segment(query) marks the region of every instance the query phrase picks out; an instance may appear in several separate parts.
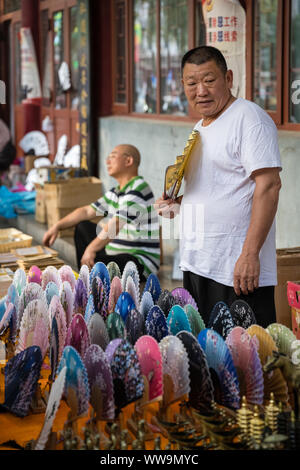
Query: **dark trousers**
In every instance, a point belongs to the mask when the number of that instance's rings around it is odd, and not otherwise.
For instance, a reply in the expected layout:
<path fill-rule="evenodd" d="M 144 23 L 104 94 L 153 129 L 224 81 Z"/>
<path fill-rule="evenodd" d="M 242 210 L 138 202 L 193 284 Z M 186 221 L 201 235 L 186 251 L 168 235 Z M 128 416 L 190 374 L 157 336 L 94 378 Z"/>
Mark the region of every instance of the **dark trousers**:
<path fill-rule="evenodd" d="M 183 287 L 188 290 L 196 302 L 200 313 L 207 326 L 212 309 L 218 301 L 223 301 L 230 307 L 233 302 L 238 299 L 246 301 L 253 311 L 255 315 L 257 324 L 265 328 L 270 324 L 276 322 L 276 314 L 274 296 L 274 286 L 261 287 L 246 295 L 242 294 L 237 297 L 233 287 L 226 286 L 212 280 L 190 272 L 185 271 L 183 274 Z"/>
<path fill-rule="evenodd" d="M 97 225 L 95 223 L 88 221 L 83 221 L 78 224 L 75 228 L 74 238 L 76 250 L 76 254 L 78 269 L 80 269 L 81 263 L 81 259 L 86 248 L 96 236 L 96 229 Z M 132 261 L 136 264 L 139 274 L 141 283 L 146 280 L 143 274 L 143 266 L 136 257 L 130 254 L 125 253 L 113 255 L 107 255 L 104 248 L 102 250 L 97 252 L 95 262 L 103 262 L 106 266 L 110 261 L 115 261 L 118 265 L 122 273 L 125 266 L 128 261 Z"/>

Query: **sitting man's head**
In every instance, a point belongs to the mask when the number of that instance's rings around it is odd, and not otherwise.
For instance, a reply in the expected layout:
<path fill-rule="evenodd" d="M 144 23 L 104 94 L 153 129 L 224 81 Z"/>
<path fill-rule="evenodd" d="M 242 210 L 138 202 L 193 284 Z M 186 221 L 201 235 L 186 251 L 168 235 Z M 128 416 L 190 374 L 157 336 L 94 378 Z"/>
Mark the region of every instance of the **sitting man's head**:
<path fill-rule="evenodd" d="M 138 174 L 138 169 L 140 162 L 140 154 L 138 150 L 135 146 L 128 144 L 120 144 L 115 147 L 108 156 L 106 160 L 108 174 L 116 179 L 123 178 L 124 176 L 133 177 Z"/>

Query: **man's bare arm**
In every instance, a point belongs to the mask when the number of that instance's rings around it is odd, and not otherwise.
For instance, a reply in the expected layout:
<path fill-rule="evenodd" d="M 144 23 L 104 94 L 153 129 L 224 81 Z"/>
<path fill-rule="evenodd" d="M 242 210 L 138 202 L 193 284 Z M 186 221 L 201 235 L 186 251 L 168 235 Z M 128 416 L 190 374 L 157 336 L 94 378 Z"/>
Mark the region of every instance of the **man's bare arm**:
<path fill-rule="evenodd" d="M 90 220 L 96 217 L 97 215 L 96 211 L 89 205 L 87 205 L 76 209 L 53 225 L 44 235 L 43 240 L 43 244 L 46 246 L 51 246 L 54 242 L 57 237 L 59 231 L 65 229 L 70 228 L 85 220 Z"/>
<path fill-rule="evenodd" d="M 278 168 L 268 168 L 255 171 L 251 176 L 255 182 L 255 189 L 253 197 L 252 212 L 249 226 L 241 254 L 235 266 L 234 275 L 234 290 L 238 296 L 241 292 L 247 294 L 258 287 L 260 270 L 259 254 L 262 246 L 265 241 L 271 227 L 276 214 L 281 186 L 281 182 Z"/>

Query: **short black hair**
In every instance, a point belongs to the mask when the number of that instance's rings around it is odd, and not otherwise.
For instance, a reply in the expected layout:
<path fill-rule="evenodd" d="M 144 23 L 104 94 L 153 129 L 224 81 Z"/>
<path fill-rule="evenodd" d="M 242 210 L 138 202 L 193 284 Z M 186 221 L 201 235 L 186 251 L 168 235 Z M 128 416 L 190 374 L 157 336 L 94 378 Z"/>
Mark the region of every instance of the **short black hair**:
<path fill-rule="evenodd" d="M 181 64 L 181 71 L 183 74 L 183 70 L 186 63 L 197 64 L 195 65 L 200 65 L 209 61 L 213 60 L 216 64 L 221 70 L 224 74 L 224 76 L 227 71 L 227 64 L 225 58 L 219 49 L 211 46 L 203 46 L 199 46 L 190 50 L 186 52 L 182 59 Z"/>

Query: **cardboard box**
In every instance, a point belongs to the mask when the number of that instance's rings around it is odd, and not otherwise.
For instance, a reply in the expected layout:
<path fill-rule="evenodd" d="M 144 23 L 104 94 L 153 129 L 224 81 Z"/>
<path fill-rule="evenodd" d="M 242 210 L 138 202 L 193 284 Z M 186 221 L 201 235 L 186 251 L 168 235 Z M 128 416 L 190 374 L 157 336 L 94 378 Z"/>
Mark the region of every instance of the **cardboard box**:
<path fill-rule="evenodd" d="M 102 194 L 102 185 L 101 180 L 95 177 L 83 177 L 79 178 L 74 178 L 67 180 L 54 183 L 45 183 L 44 187 L 44 191 L 47 215 L 47 221 L 48 227 L 50 227 L 75 209 L 91 203 L 100 198 Z M 65 237 L 74 235 L 74 228 L 61 231 L 60 236 Z"/>
<path fill-rule="evenodd" d="M 278 284 L 275 288 L 276 321 L 286 326 L 291 329 L 292 327 L 291 310 L 287 296 L 287 282 L 296 279 L 300 279 L 300 247 L 295 247 L 293 248 L 277 250 L 277 272 Z"/>
<path fill-rule="evenodd" d="M 43 185 L 35 184 L 36 196 L 35 216 L 35 220 L 41 223 L 47 223 L 47 215 L 45 199 L 45 193 Z"/>
<path fill-rule="evenodd" d="M 291 281 L 287 283 L 287 294 L 288 302 L 291 308 L 291 317 L 292 329 L 297 339 L 300 339 L 300 281 L 291 282 Z"/>

